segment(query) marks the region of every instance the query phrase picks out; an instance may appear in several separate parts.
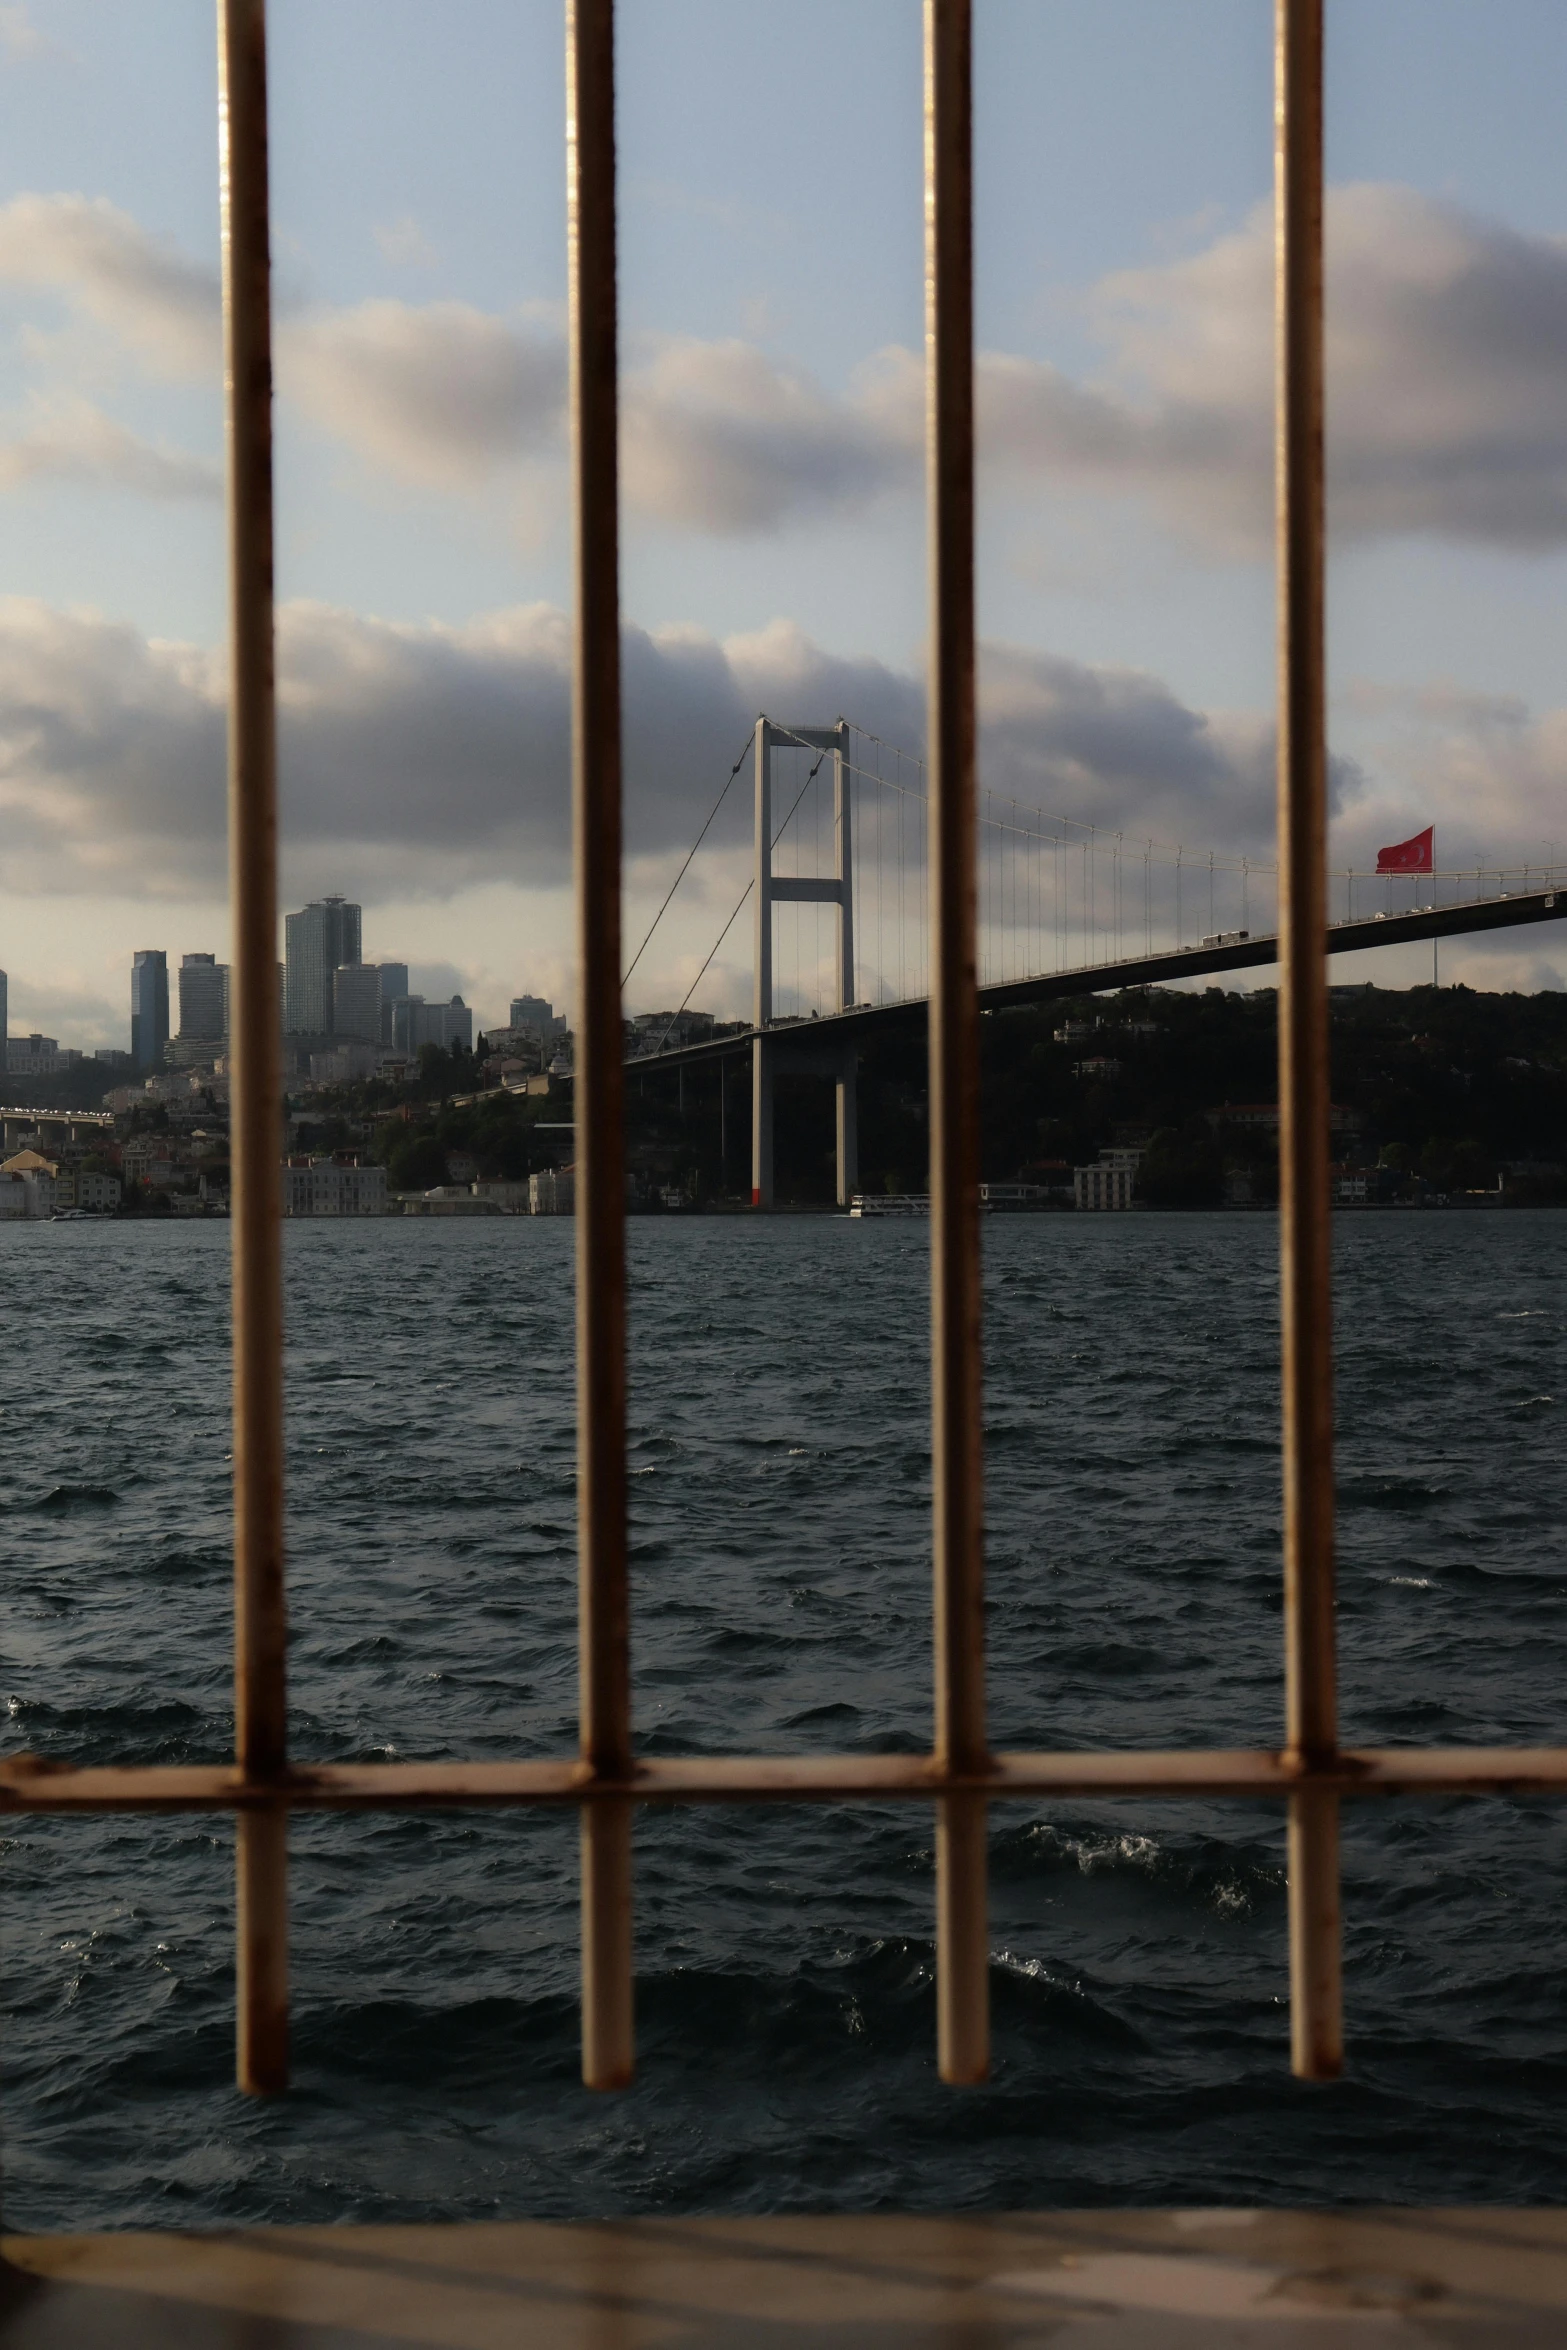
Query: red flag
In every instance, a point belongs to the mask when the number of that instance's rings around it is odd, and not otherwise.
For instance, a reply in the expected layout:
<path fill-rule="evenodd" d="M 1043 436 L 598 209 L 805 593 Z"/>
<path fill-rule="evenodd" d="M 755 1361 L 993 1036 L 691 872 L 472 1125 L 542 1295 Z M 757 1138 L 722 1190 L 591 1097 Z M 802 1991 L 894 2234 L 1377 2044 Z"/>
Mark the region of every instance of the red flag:
<path fill-rule="evenodd" d="M 1427 873 L 1433 872 L 1434 825 L 1405 841 L 1378 849 L 1377 874 Z"/>

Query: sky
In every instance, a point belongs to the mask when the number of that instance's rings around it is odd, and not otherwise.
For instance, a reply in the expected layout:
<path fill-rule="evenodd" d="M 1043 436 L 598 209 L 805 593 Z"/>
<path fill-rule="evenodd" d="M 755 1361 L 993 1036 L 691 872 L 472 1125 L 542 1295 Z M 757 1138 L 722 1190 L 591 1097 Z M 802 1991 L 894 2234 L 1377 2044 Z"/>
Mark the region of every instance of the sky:
<path fill-rule="evenodd" d="M 555 0 L 271 0 L 283 879 L 288 904 L 334 889 L 363 902 L 366 958 L 406 958 L 427 994 L 463 993 L 487 1023 L 524 990 L 569 1006 L 562 30 Z M 983 780 L 1071 818 L 1266 860 L 1271 853 L 1270 4 L 1251 0 L 978 0 L 976 108 Z M 923 625 L 919 0 L 621 0 L 619 48 L 629 934 L 639 938 L 759 711 L 820 725 L 843 715 L 918 751 Z M 10 974 L 11 1025 L 86 1046 L 126 1043 L 131 950 L 225 951 L 222 535 L 213 33 L 209 0 L 0 0 L 0 961 Z M 1330 615 L 1335 865 L 1370 866 L 1377 846 L 1435 821 L 1440 865 L 1566 861 L 1567 169 L 1559 133 L 1567 25 L 1559 0 L 1328 0 Z M 743 844 L 720 826 L 639 968 L 633 1010 L 680 1000 L 732 903 Z M 1567 927 L 1444 949 L 1443 976 L 1491 986 L 1565 984 Z M 738 1010 L 748 985 L 739 925 L 695 1000 Z M 1334 975 L 1417 982 L 1427 953 L 1391 950 Z"/>

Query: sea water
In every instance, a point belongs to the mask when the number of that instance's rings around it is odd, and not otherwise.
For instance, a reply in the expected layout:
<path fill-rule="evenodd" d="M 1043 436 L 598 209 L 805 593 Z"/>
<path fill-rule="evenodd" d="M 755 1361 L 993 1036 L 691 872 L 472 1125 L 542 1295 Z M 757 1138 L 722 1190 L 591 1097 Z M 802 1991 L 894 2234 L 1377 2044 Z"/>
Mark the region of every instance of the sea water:
<path fill-rule="evenodd" d="M 232 1824 L 206 1817 L 8 1823 L 3 1859 L 0 2133 L 8 2224 L 28 2228 L 780 2209 L 1254 2201 L 1559 2201 L 1567 2190 L 1567 1821 L 1550 1801 L 1370 1801 L 1345 1813 L 1347 2078 L 1325 2089 L 1289 2079 L 1282 1824 L 1275 1806 L 1136 1798 L 997 1805 L 990 1834 L 994 2081 L 952 2092 L 934 2077 L 931 1818 L 924 1805 L 658 1809 L 637 1821 L 637 2084 L 608 2098 L 578 2084 L 575 1821 L 551 1812 L 298 1819 L 292 1830 L 294 2088 L 272 2103 L 233 2090 Z M 669 1218 L 630 1225 L 636 1735 L 645 1753 L 879 1752 L 929 1740 L 927 1231 L 888 1221 Z M 1276 1226 L 1268 1215 L 995 1218 L 986 1227 L 990 1711 L 997 1745 L 1276 1744 L 1281 1731 Z M 287 1229 L 292 1746 L 301 1758 L 554 1755 L 575 1744 L 571 1223 L 514 1220 L 297 1223 Z M 8 1356 L 0 1462 L 7 1549 L 3 1687 L 9 1748 L 97 1763 L 223 1759 L 231 1749 L 227 1230 L 146 1222 L 0 1229 Z M 1342 1708 L 1350 1741 L 1567 1740 L 1567 1216 L 1427 1213 L 1337 1219 Z"/>

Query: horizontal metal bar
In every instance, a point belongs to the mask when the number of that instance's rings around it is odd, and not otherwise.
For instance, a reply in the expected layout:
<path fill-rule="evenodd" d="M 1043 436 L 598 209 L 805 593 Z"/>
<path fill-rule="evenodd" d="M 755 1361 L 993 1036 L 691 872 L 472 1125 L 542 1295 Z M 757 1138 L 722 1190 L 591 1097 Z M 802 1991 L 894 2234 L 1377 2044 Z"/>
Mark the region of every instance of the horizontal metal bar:
<path fill-rule="evenodd" d="M 1308 1785 L 1344 1795 L 1567 1794 L 1567 1747 L 1465 1747 L 1352 1749 L 1314 1768 L 1299 1766 L 1283 1751 L 1261 1749 L 1003 1753 L 973 1773 L 943 1772 L 930 1755 L 658 1758 L 636 1763 L 628 1777 L 595 1776 L 579 1758 L 482 1762 L 342 1763 L 292 1766 L 275 1778 L 246 1781 L 234 1764 L 76 1767 L 26 1755 L 0 1762 L 0 1814 L 81 1815 L 115 1812 L 241 1811 L 278 1805 L 317 1811 L 514 1806 L 624 1800 L 699 1802 L 875 1801 L 970 1793 L 993 1799 L 1116 1796 L 1282 1798 Z"/>
<path fill-rule="evenodd" d="M 769 893 L 774 903 L 788 902 L 841 904 L 844 897 L 844 884 L 836 878 L 800 877 L 774 874 L 769 882 Z"/>

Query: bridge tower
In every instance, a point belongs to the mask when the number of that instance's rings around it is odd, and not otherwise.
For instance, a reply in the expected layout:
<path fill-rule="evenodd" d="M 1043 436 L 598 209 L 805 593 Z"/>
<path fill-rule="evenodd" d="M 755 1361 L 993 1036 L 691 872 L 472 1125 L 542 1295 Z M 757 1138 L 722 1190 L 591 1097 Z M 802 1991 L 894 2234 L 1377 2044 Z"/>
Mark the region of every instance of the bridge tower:
<path fill-rule="evenodd" d="M 836 1088 L 836 1163 L 838 1203 L 846 1206 L 858 1186 L 857 1143 L 857 1054 L 851 1044 L 810 1047 L 807 1032 L 793 1025 L 783 1031 L 773 1030 L 773 906 L 780 902 L 830 903 L 837 907 L 837 1008 L 847 1010 L 856 998 L 852 900 L 852 836 L 848 724 L 781 729 L 760 716 L 755 728 L 755 946 L 753 1022 L 752 1206 L 771 1207 L 774 1196 L 773 1103 L 777 1071 L 832 1077 Z M 773 871 L 773 754 L 776 749 L 802 746 L 833 757 L 835 871 L 831 879 L 776 876 Z"/>

